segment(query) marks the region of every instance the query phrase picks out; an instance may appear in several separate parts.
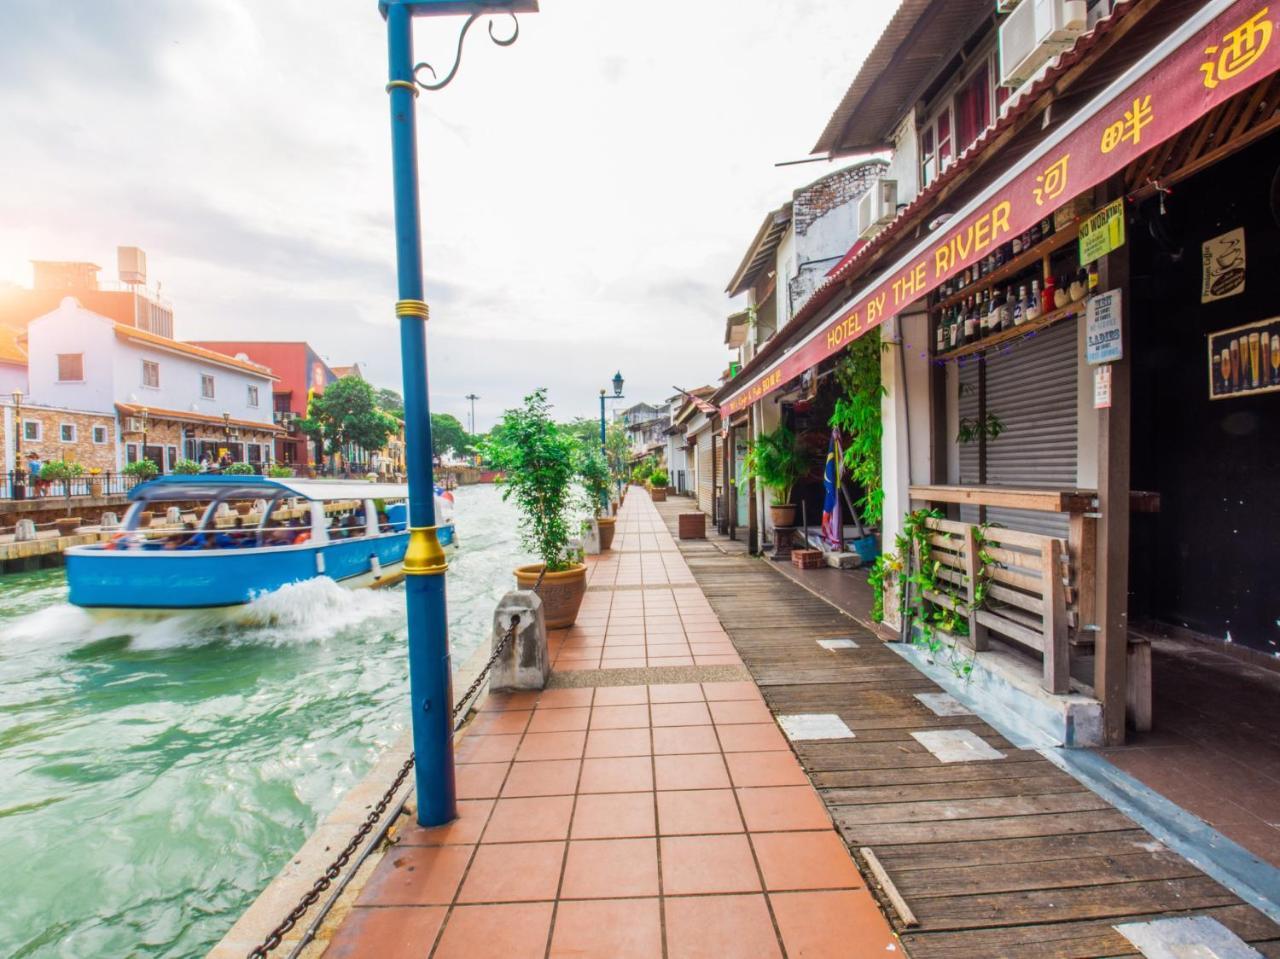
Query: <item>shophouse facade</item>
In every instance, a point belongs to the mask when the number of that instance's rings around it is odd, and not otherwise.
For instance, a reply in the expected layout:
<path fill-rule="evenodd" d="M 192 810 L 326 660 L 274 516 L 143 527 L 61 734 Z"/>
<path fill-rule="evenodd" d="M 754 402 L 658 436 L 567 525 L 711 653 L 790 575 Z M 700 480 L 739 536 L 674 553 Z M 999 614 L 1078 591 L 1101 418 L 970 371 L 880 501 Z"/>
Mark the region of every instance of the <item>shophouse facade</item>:
<path fill-rule="evenodd" d="M 281 430 L 273 424 L 270 399 L 275 378 L 269 369 L 210 350 L 206 350 L 124 324 L 84 308 L 74 297 L 66 297 L 55 311 L 29 322 L 26 336 L 28 390 L 23 404 L 114 419 L 111 441 L 116 469 L 145 456 L 166 472 L 180 459 L 198 460 L 205 454 L 217 459 L 225 452 L 234 460 L 263 465 L 271 462 L 275 435 Z"/>
<path fill-rule="evenodd" d="M 1058 735 L 1069 744 L 1116 743 L 1150 723 L 1151 671 L 1139 621 L 1258 660 L 1274 658 L 1276 626 L 1257 551 L 1280 530 L 1279 500 L 1263 491 L 1277 478 L 1275 318 L 1280 308 L 1268 279 L 1278 244 L 1273 179 L 1278 129 L 1274 17 L 1265 4 L 1233 2 L 1062 3 L 1059 37 L 1017 48 L 1018 61 L 1000 53 L 1001 32 L 1018 12 L 995 16 L 989 3 L 906 1 L 898 11 L 823 132 L 815 151 L 836 156 L 888 151 L 897 209 L 888 223 L 859 224 L 860 237 L 777 334 L 754 348 L 740 371 L 714 398 L 730 428 L 744 415 L 765 418 L 771 406 L 790 418 L 851 342 L 873 333 L 882 339 L 884 519 L 881 538 L 891 548 L 909 510 L 931 505 L 945 514 L 943 534 L 964 538 L 993 528 L 1004 557 L 993 570 L 1002 601 L 969 621 L 969 643 L 997 670 L 1003 656 L 1033 666 L 1040 685 L 1060 702 Z M 943 563 L 963 582 L 967 551 L 940 549 Z M 1011 317 L 990 319 L 992 302 L 1008 301 Z"/>

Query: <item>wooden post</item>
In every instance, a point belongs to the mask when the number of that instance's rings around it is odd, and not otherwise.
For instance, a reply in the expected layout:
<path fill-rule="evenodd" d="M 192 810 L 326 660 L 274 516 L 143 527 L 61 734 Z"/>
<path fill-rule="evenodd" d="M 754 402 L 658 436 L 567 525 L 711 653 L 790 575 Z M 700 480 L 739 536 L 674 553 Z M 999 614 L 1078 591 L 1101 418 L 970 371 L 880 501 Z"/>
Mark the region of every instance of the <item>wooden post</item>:
<path fill-rule="evenodd" d="M 1068 553 L 1073 576 L 1074 597 L 1070 597 L 1076 611 L 1076 622 L 1073 627 L 1079 632 L 1083 627 L 1096 624 L 1097 607 L 1096 602 L 1097 579 L 1096 574 L 1097 518 L 1073 511 L 1069 516 Z"/>
<path fill-rule="evenodd" d="M 971 524 L 966 524 L 965 541 L 963 547 L 964 570 L 967 583 L 965 595 L 969 608 L 967 615 L 970 640 L 975 651 L 986 650 L 989 646 L 988 628 L 978 622 L 974 601 L 980 571 L 982 565 L 978 557 L 979 545 L 977 527 Z"/>
<path fill-rule="evenodd" d="M 1062 541 L 1056 538 L 1048 538 L 1042 549 L 1042 575 L 1045 580 L 1045 608 L 1043 622 L 1043 688 L 1054 694 L 1064 694 L 1068 692 L 1070 682 L 1065 593 L 1062 565 Z"/>
<path fill-rule="evenodd" d="M 1130 366 L 1133 347 L 1129 314 L 1133 308 L 1129 279 L 1129 246 L 1103 257 L 1099 267 L 1100 290 L 1121 289 L 1121 314 L 1119 321 L 1124 356 L 1112 364 L 1112 406 L 1099 411 L 1098 458 L 1100 519 L 1095 564 L 1099 586 L 1096 596 L 1096 622 L 1099 627 L 1095 648 L 1094 692 L 1103 705 L 1103 742 L 1108 745 L 1123 744 L 1125 736 L 1127 646 L 1128 636 L 1128 584 L 1130 485 Z M 1124 196 L 1123 178 L 1118 176 L 1109 182 L 1107 196 L 1112 199 Z M 1091 382 L 1080 387 L 1092 388 Z"/>

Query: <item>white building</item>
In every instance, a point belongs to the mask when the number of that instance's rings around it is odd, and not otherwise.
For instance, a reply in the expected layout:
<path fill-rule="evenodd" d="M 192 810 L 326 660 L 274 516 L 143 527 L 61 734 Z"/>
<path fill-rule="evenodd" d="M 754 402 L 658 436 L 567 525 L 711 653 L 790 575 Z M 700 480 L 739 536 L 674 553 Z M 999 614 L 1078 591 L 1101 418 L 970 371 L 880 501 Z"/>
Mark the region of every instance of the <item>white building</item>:
<path fill-rule="evenodd" d="M 269 462 L 273 436 L 280 430 L 272 422 L 272 385 L 276 378 L 268 368 L 117 322 L 82 307 L 74 297 L 66 297 L 55 311 L 32 321 L 27 328 L 28 400 L 35 405 L 114 414 L 118 422 L 117 466 L 146 456 L 167 472 L 178 458 L 197 459 L 205 453 L 218 458 L 224 450 L 236 461 Z"/>

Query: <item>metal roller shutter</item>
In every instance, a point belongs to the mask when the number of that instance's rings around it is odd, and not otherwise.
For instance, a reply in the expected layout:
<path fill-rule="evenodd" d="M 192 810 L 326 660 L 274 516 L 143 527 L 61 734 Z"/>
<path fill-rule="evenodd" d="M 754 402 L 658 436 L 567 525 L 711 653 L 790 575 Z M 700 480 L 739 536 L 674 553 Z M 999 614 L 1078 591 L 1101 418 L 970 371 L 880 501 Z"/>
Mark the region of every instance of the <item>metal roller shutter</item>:
<path fill-rule="evenodd" d="M 697 480 L 698 484 L 697 495 L 699 509 L 709 514 L 712 513 L 714 494 L 713 445 L 715 439 L 715 433 L 709 429 L 698 435 L 697 441 L 698 473 Z"/>
<path fill-rule="evenodd" d="M 988 357 L 984 365 L 987 409 L 1003 422 L 1005 429 L 995 440 L 987 440 L 987 485 L 1074 489 L 1077 485 L 1078 463 L 1077 393 L 1078 389 L 1077 328 L 1075 322 L 1062 322 L 1028 339 L 1018 341 L 1011 352 Z M 987 520 L 1010 528 L 1048 535 L 1066 536 L 1067 516 L 1020 510 L 989 508 Z M 960 416 L 973 418 L 977 416 L 979 364 L 971 363 L 960 370 Z M 979 483 L 977 442 L 960 446 L 961 482 Z M 962 519 L 976 522 L 977 510 L 962 510 Z"/>

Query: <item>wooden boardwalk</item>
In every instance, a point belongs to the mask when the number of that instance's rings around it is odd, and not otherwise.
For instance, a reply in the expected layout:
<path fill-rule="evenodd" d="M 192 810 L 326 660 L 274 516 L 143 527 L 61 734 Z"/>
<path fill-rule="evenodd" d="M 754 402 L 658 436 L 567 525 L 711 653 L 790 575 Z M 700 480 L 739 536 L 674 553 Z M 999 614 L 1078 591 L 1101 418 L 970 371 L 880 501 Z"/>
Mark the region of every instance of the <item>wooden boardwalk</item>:
<path fill-rule="evenodd" d="M 870 847 L 918 922 L 906 927 L 881 888 L 881 903 L 913 959 L 1141 957 L 1111 926 L 1119 922 L 1192 914 L 1214 916 L 1270 959 L 1280 959 L 1280 927 L 1170 850 L 1102 799 L 1034 751 L 1018 749 L 975 715 L 937 716 L 914 696 L 942 690 L 851 618 L 774 570 L 768 561 L 746 557 L 734 543 L 680 542 L 689 566 L 775 714 L 837 713 L 857 738 L 796 744 L 797 754 L 852 851 Z M 950 728 L 969 729 L 1005 756 L 1002 760 L 950 763 L 940 762 L 910 733 Z M 818 638 L 854 638 L 859 648 L 828 651 L 815 642 Z M 658 506 L 673 531 L 677 513 L 691 509 L 687 499 Z M 857 855 L 865 874 L 871 876 L 864 857 Z"/>

